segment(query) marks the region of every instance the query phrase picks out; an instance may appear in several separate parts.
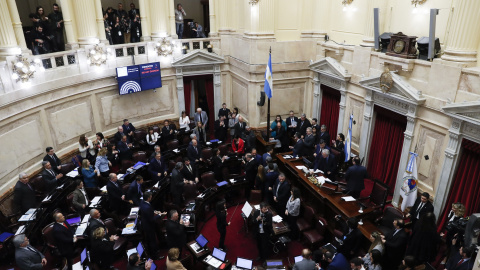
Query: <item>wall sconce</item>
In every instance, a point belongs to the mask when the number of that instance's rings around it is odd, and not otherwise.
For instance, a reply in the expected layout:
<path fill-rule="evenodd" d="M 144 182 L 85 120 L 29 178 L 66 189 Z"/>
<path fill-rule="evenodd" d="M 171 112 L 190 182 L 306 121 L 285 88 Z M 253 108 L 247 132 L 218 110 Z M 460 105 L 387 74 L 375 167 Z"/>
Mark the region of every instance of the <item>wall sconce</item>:
<path fill-rule="evenodd" d="M 213 47 L 212 44 L 208 44 L 207 47 L 207 51 L 211 53 L 213 51 Z"/>
<path fill-rule="evenodd" d="M 110 53 L 111 49 L 109 48 L 108 47 L 105 51 L 104 48 L 99 46 L 99 44 L 96 44 L 94 48 L 90 50 L 88 54 L 88 58 L 87 62 L 91 65 L 94 65 L 99 66 L 105 64 L 107 59 L 107 54 Z"/>
<path fill-rule="evenodd" d="M 342 0 L 342 4 L 344 7 L 343 6 L 343 11 L 346 11 L 347 9 L 347 5 L 349 5 L 354 1 L 352 0 Z"/>
<path fill-rule="evenodd" d="M 185 44 L 182 48 L 182 52 L 183 54 L 187 54 L 187 50 L 188 48 Z"/>
<path fill-rule="evenodd" d="M 261 0 L 249 0 L 249 4 L 255 5 L 256 4 Z"/>
<path fill-rule="evenodd" d="M 172 54 L 175 47 L 176 46 L 175 41 L 170 41 L 166 39 L 168 38 L 162 38 L 161 42 L 157 42 L 156 45 L 157 55 L 162 56 L 167 56 Z"/>
<path fill-rule="evenodd" d="M 424 4 L 427 0 L 412 0 L 411 2 L 413 6 L 414 4 L 416 9 L 417 4 L 421 4 L 420 5 Z"/>
<path fill-rule="evenodd" d="M 35 66 L 41 62 L 40 59 L 36 59 L 33 61 L 29 61 L 29 59 L 24 57 L 23 58 L 21 54 L 17 56 L 17 60 L 16 62 L 12 61 L 13 69 L 12 79 L 16 81 L 17 82 L 21 80 L 24 83 L 29 81 L 29 79 L 33 77 L 36 70 Z"/>

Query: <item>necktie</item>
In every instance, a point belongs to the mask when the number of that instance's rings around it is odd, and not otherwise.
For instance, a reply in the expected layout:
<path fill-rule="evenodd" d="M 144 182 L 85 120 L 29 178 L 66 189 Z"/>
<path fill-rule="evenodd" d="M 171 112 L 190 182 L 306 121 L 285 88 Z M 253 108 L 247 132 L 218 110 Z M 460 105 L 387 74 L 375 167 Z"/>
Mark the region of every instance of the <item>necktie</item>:
<path fill-rule="evenodd" d="M 51 175 L 52 174 L 54 176 L 56 176 L 54 172 L 50 169 L 49 171 Z"/>
<path fill-rule="evenodd" d="M 190 165 L 188 166 L 187 167 L 191 174 L 192 170 Z"/>
<path fill-rule="evenodd" d="M 161 161 L 159 160 L 157 160 L 158 163 L 161 167 Z"/>
<path fill-rule="evenodd" d="M 68 227 L 64 221 L 63 226 L 68 229 Z"/>
<path fill-rule="evenodd" d="M 457 264 L 456 266 L 458 267 L 459 266 L 464 262 L 464 259 L 461 259 Z"/>
<path fill-rule="evenodd" d="M 424 205 L 423 201 L 419 206 L 417 210 L 417 214 L 416 218 L 419 219 L 419 216 L 420 212 Z"/>

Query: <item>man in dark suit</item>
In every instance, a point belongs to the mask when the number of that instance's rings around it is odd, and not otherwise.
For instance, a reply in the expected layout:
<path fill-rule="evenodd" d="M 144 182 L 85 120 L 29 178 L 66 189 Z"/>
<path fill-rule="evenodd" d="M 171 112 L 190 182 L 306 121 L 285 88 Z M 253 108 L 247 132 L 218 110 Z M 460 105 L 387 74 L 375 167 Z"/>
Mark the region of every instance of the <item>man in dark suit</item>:
<path fill-rule="evenodd" d="M 76 235 L 75 237 L 73 231 L 69 224 L 65 222 L 65 218 L 62 213 L 55 213 L 54 216 L 55 222 L 53 226 L 53 234 L 56 244 L 61 256 L 65 257 L 67 261 L 68 269 L 72 270 L 72 266 L 74 254 L 74 247 L 77 240 Z"/>
<path fill-rule="evenodd" d="M 179 249 L 181 255 L 181 253 L 183 248 L 186 243 L 187 235 L 184 227 L 189 225 L 189 220 L 184 223 L 183 219 L 179 219 L 179 213 L 175 210 L 170 210 L 169 215 L 169 219 L 165 223 L 166 232 L 167 236 L 167 245 L 168 249 L 175 247 Z"/>
<path fill-rule="evenodd" d="M 86 210 L 88 206 L 89 200 L 87 195 L 83 187 L 84 187 L 83 181 L 81 179 L 77 179 L 76 181 L 75 179 L 76 188 L 73 192 L 73 198 L 72 202 L 73 208 L 81 215 L 79 216 L 84 216 Z"/>
<path fill-rule="evenodd" d="M 307 119 L 305 114 L 302 114 L 301 117 L 297 123 L 296 133 L 297 132 L 298 132 L 303 136 L 307 135 L 306 134 L 306 129 L 309 127 L 311 127 L 311 124 L 309 120 Z"/>
<path fill-rule="evenodd" d="M 273 230 L 272 225 L 272 213 L 268 211 L 267 203 L 263 202 L 260 205 L 260 210 L 256 210 L 253 215 L 253 219 L 255 228 L 256 238 L 259 257 L 255 260 L 262 261 L 268 258 L 269 252 L 269 246 L 270 236 Z"/>
<path fill-rule="evenodd" d="M 93 242 L 94 239 L 93 234 L 96 229 L 100 227 L 105 229 L 105 232 L 107 228 L 106 228 L 105 224 L 101 218 L 101 213 L 96 209 L 91 209 L 89 213 L 90 215 L 90 217 L 88 221 L 88 225 L 86 231 L 89 236 L 91 241 Z"/>
<path fill-rule="evenodd" d="M 234 137 L 236 137 L 243 138 L 246 128 L 246 123 L 244 123 L 244 120 L 242 116 L 240 116 L 238 117 L 238 121 L 234 126 Z"/>
<path fill-rule="evenodd" d="M 289 148 L 293 150 L 293 154 L 291 154 L 295 157 L 300 157 L 304 156 L 304 146 L 303 141 L 304 140 L 300 139 L 300 134 L 295 132 L 294 139 L 296 142 L 294 146 L 289 146 Z"/>
<path fill-rule="evenodd" d="M 164 122 L 164 126 L 162 128 L 161 134 L 164 144 L 165 144 L 169 141 L 175 139 L 175 136 L 176 128 L 175 124 L 169 122 L 169 120 L 165 120 Z"/>
<path fill-rule="evenodd" d="M 47 147 L 46 149 L 46 153 L 47 153 L 43 159 L 45 161 L 49 161 L 52 167 L 52 171 L 53 169 L 57 174 L 60 173 L 61 167 L 61 161 L 57 156 L 54 151 L 53 147 Z"/>
<path fill-rule="evenodd" d="M 350 264 L 343 254 L 339 253 L 334 254 L 330 251 L 326 251 L 324 255 L 324 260 L 328 262 L 329 264 L 327 268 L 327 270 L 351 270 Z"/>
<path fill-rule="evenodd" d="M 220 118 L 214 122 L 214 126 L 215 138 L 219 140 L 220 141 L 225 142 L 227 137 L 228 125 L 225 120 L 226 119 L 223 115 L 218 117 Z"/>
<path fill-rule="evenodd" d="M 267 201 L 269 205 L 273 205 L 274 204 L 273 195 L 273 186 L 279 175 L 279 172 L 275 170 L 273 163 L 271 163 L 265 168 L 267 169 L 265 173 L 265 180 L 264 184 L 263 197 Z"/>
<path fill-rule="evenodd" d="M 63 174 L 58 174 L 53 171 L 50 162 L 46 161 L 42 161 L 42 165 L 44 169 L 41 174 L 42 178 L 45 182 L 45 193 L 49 193 L 54 190 L 57 186 L 58 181 L 63 177 Z"/>
<path fill-rule="evenodd" d="M 14 191 L 14 201 L 15 205 L 19 206 L 22 213 L 24 213 L 30 209 L 36 207 L 36 196 L 35 192 L 28 182 L 29 180 L 27 173 L 19 173 L 19 181 L 16 183 Z"/>
<path fill-rule="evenodd" d="M 263 154 L 262 159 L 262 164 L 265 168 L 267 165 L 267 157 L 272 157 L 273 153 L 273 148 L 269 146 L 266 151 L 267 152 Z"/>
<path fill-rule="evenodd" d="M 415 203 L 411 208 L 410 212 L 406 216 L 407 218 L 410 217 L 412 224 L 412 228 L 414 228 L 416 221 L 422 216 L 430 212 L 434 213 L 434 207 L 430 201 L 429 200 L 430 195 L 426 192 L 422 193 L 420 198 L 417 199 Z"/>
<path fill-rule="evenodd" d="M 461 249 L 456 249 L 456 248 L 452 250 L 452 254 L 451 256 L 445 265 L 445 270 L 471 270 L 475 263 L 473 259 L 472 261 L 472 256 L 475 252 L 474 247 L 470 247 L 464 246 L 459 248 Z M 451 245 L 454 246 L 456 245 Z"/>
<path fill-rule="evenodd" d="M 274 200 L 277 212 L 282 216 L 284 216 L 287 202 L 290 196 L 290 184 L 286 181 L 285 180 L 285 175 L 282 173 L 280 173 L 277 180 L 275 182 L 272 189 L 273 193 L 273 200 Z"/>
<path fill-rule="evenodd" d="M 120 160 L 131 160 L 132 158 L 132 144 L 130 143 L 128 143 L 127 137 L 128 136 L 124 135 L 121 140 L 118 144 L 117 147 L 118 152 L 119 150 L 119 156 Z"/>
<path fill-rule="evenodd" d="M 317 134 L 318 132 L 319 139 L 323 139 L 326 143 L 328 145 L 330 145 L 330 136 L 328 132 L 327 131 L 326 125 L 321 125 L 320 131 L 319 133 L 317 128 Z"/>
<path fill-rule="evenodd" d="M 130 6 L 130 10 L 128 11 L 128 15 L 131 21 L 132 19 L 132 22 L 135 18 L 137 14 L 138 15 L 140 14 L 139 9 L 135 8 L 135 4 L 133 3 L 131 3 Z"/>
<path fill-rule="evenodd" d="M 408 236 L 404 229 L 404 221 L 401 219 L 397 219 L 393 221 L 393 223 L 395 229 L 385 236 L 382 236 L 382 241 L 385 247 L 385 265 L 386 263 L 385 269 L 397 269 L 403 259 L 405 252 L 407 244 Z"/>
<path fill-rule="evenodd" d="M 116 132 L 114 136 L 115 140 L 115 144 L 117 144 L 122 140 L 123 136 L 128 135 L 126 134 L 124 133 L 123 126 L 119 126 L 117 129 L 117 134 Z M 131 143 L 131 141 L 130 141 L 128 136 L 127 137 L 127 143 Z"/>
<path fill-rule="evenodd" d="M 157 153 L 161 153 L 161 147 L 159 145 L 155 145 L 154 147 L 154 151 L 151 155 L 148 160 L 149 160 L 150 163 L 155 157 Z M 163 157 L 162 155 L 161 159 L 162 163 L 164 161 Z"/>
<path fill-rule="evenodd" d="M 314 261 L 311 258 L 311 251 L 308 249 L 303 249 L 302 252 L 302 260 L 294 264 L 293 269 L 294 270 L 312 270 L 316 269 L 316 265 Z"/>
<path fill-rule="evenodd" d="M 313 155 L 315 158 L 315 162 L 319 162 L 317 161 L 322 157 L 321 153 L 323 149 L 327 149 L 330 150 L 331 148 L 325 144 L 327 143 L 322 139 L 320 139 L 318 145 L 315 146 L 315 151 Z"/>
<path fill-rule="evenodd" d="M 257 151 L 256 148 L 252 148 L 251 151 L 252 158 L 257 168 L 260 165 L 262 165 L 262 156 L 258 154 L 257 155 Z"/>
<path fill-rule="evenodd" d="M 257 172 L 257 167 L 250 153 L 246 153 L 244 160 L 242 161 L 245 165 L 245 175 L 246 181 L 248 184 L 246 189 L 245 190 L 245 195 L 248 199 L 249 198 L 251 189 L 252 189 L 255 183 L 255 180 Z"/>
<path fill-rule="evenodd" d="M 230 110 L 226 107 L 226 103 L 224 103 L 223 102 L 221 110 L 220 108 L 218 114 L 218 116 L 219 118 L 223 116 L 224 116 L 225 126 L 229 125 L 228 124 L 228 121 L 225 119 L 228 119 L 228 115 L 230 114 Z"/>
<path fill-rule="evenodd" d="M 346 172 L 345 177 L 347 184 L 345 191 L 352 196 L 357 199 L 360 197 L 361 191 L 365 188 L 364 183 L 364 179 L 368 177 L 367 170 L 365 167 L 360 165 L 360 160 L 358 156 L 352 159 L 352 163 L 353 161 L 353 166 L 349 167 Z"/>
<path fill-rule="evenodd" d="M 289 113 L 289 117 L 286 119 L 287 131 L 289 135 L 289 137 L 296 133 L 296 129 L 297 125 L 299 119 L 298 118 L 294 116 L 294 112 L 291 110 Z"/>
<path fill-rule="evenodd" d="M 15 248 L 15 260 L 18 267 L 22 270 L 40 270 L 48 263 L 44 255 L 34 247 L 30 245 L 29 240 L 24 234 L 19 234 L 14 237 L 12 242 Z"/>
<path fill-rule="evenodd" d="M 200 108 L 197 108 L 196 113 L 194 115 L 195 127 L 199 121 L 200 122 L 202 123 L 202 126 L 204 129 L 208 122 L 208 118 L 207 113 Z"/>
<path fill-rule="evenodd" d="M 155 183 L 159 181 L 164 178 L 167 174 L 167 172 L 165 162 L 162 161 L 161 157 L 161 153 L 156 153 L 156 154 L 155 158 L 151 160 L 150 164 L 148 166 L 148 172 L 149 172 L 152 179 Z"/>
<path fill-rule="evenodd" d="M 312 129 L 311 127 L 307 127 L 306 130 L 305 136 L 303 140 L 304 150 L 304 155 L 309 157 L 313 155 L 315 144 L 315 138 L 313 134 L 312 133 Z"/>
<path fill-rule="evenodd" d="M 341 218 L 338 214 L 335 218 L 340 224 L 342 228 L 343 236 L 343 244 L 338 248 L 338 252 L 344 254 L 347 259 L 350 259 L 358 253 L 361 247 L 362 242 L 364 238 L 363 234 L 361 232 L 358 228 L 358 220 L 354 217 L 349 218 L 346 222 Z"/>
<path fill-rule="evenodd" d="M 181 172 L 183 168 L 183 164 L 181 162 L 177 162 L 174 169 L 172 171 L 170 183 L 170 192 L 173 199 L 174 204 L 180 207 L 182 206 L 183 198 L 182 199 L 183 189 L 184 185 L 188 183 L 188 181 L 184 178 L 182 173 Z"/>
<path fill-rule="evenodd" d="M 125 199 L 125 196 L 121 187 L 118 183 L 118 179 L 116 174 L 114 173 L 110 173 L 109 176 L 109 180 L 106 185 L 107 186 L 107 190 L 109 205 L 110 210 L 116 214 L 122 213 L 122 211 Z"/>
<path fill-rule="evenodd" d="M 144 181 L 142 176 L 138 175 L 137 174 L 135 181 L 132 182 L 129 187 L 127 193 L 127 200 L 131 200 L 132 201 L 134 205 L 139 206 L 141 201 L 141 196 L 142 198 L 143 194 L 141 187 Z"/>
<path fill-rule="evenodd" d="M 275 132 L 275 136 L 269 139 L 271 140 L 269 141 L 276 140 L 280 142 L 280 149 L 286 147 L 287 145 L 287 139 L 288 139 L 285 133 L 286 133 L 281 124 L 281 122 L 277 122 L 277 127 L 272 131 Z"/>
<path fill-rule="evenodd" d="M 315 128 L 317 132 L 317 135 L 320 131 L 320 127 L 317 122 L 318 122 L 317 119 L 318 118 L 312 118 L 311 125 L 312 129 Z"/>
<path fill-rule="evenodd" d="M 185 179 L 189 181 L 193 184 L 194 182 L 197 183 L 199 182 L 197 166 L 192 166 L 189 159 L 186 156 L 184 159 L 184 165 L 181 171 L 181 173 Z"/>
<path fill-rule="evenodd" d="M 329 178 L 330 180 L 334 180 L 334 178 L 336 170 L 336 164 L 335 157 L 332 153 L 331 155 L 329 149 L 325 149 L 323 150 L 322 151 L 321 158 L 318 159 L 318 162 L 315 163 L 314 170 L 320 169 L 319 170 L 323 171 L 325 177 Z"/>
<path fill-rule="evenodd" d="M 128 119 L 124 119 L 123 121 L 123 125 L 122 126 L 124 134 L 128 136 L 130 140 L 130 142 L 133 142 L 134 138 L 134 131 L 136 130 L 134 126 L 131 123 L 130 124 Z"/>
<path fill-rule="evenodd" d="M 198 161 L 202 161 L 201 154 L 201 150 L 197 147 L 198 145 L 197 140 L 193 139 L 192 142 L 192 144 L 187 147 L 187 154 L 190 161 L 194 166 Z"/>
<path fill-rule="evenodd" d="M 148 191 L 144 193 L 144 201 L 141 202 L 140 207 L 140 212 L 142 228 L 143 229 L 144 241 L 148 245 L 150 257 L 158 257 L 158 249 L 155 220 L 166 213 L 160 213 L 154 210 L 153 206 L 150 203 L 152 196 L 151 192 Z"/>
<path fill-rule="evenodd" d="M 251 127 L 247 126 L 246 127 L 246 128 L 243 139 L 245 144 L 245 148 L 246 152 L 252 152 L 250 151 L 254 148 L 256 148 L 256 136 L 254 132 L 254 131 L 251 130 Z"/>

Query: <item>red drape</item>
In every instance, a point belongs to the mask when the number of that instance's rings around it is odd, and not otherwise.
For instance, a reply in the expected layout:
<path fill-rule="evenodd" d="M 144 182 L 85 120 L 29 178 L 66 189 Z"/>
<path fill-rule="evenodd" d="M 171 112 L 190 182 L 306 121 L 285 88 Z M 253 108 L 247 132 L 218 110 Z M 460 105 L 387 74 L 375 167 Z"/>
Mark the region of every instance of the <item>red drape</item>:
<path fill-rule="evenodd" d="M 206 91 L 207 101 L 209 107 L 208 114 L 209 122 L 208 120 L 209 126 L 209 131 L 211 139 L 215 138 L 214 137 L 214 123 L 215 119 L 214 96 L 214 88 L 213 79 L 211 75 L 207 80 L 206 78 L 205 87 Z"/>
<path fill-rule="evenodd" d="M 184 86 L 184 91 L 185 107 L 185 111 L 187 116 L 190 116 L 191 97 L 191 80 L 185 80 L 184 78 L 183 82 Z"/>
<path fill-rule="evenodd" d="M 322 90 L 322 94 L 321 115 L 318 124 L 321 125 L 326 125 L 328 133 L 329 133 L 332 140 L 336 139 L 338 124 L 339 111 L 340 95 L 339 91 L 335 90 L 324 85 L 321 85 Z M 331 142 L 327 142 L 327 146 L 331 144 Z M 317 130 L 317 133 L 320 133 L 320 130 Z"/>
<path fill-rule="evenodd" d="M 370 177 L 382 181 L 390 187 L 390 192 L 393 193 L 395 186 L 404 137 L 404 132 L 406 128 L 406 119 L 405 117 L 379 107 L 375 107 L 375 111 L 377 112 L 375 124 L 369 155 L 367 171 Z"/>
<path fill-rule="evenodd" d="M 448 213 L 451 209 L 451 205 L 455 202 L 460 202 L 465 205 L 467 217 L 473 213 L 478 213 L 480 210 L 480 185 L 480 160 L 480 145 L 471 141 L 464 139 L 462 142 L 462 151 L 457 171 L 452 184 L 446 204 L 438 224 L 439 231 L 444 229 L 442 228 L 446 225 Z"/>

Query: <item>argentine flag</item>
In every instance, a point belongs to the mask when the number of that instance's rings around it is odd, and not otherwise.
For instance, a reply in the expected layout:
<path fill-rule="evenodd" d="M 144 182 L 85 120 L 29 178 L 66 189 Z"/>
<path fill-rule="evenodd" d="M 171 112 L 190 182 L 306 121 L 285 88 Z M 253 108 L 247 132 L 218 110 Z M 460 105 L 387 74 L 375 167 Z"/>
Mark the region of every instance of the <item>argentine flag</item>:
<path fill-rule="evenodd" d="M 272 75 L 271 52 L 269 55 L 269 59 L 268 64 L 266 68 L 265 76 L 265 80 L 264 91 L 268 98 L 271 99 L 272 97 L 273 82 Z"/>
<path fill-rule="evenodd" d="M 351 114 L 348 128 L 348 132 L 346 138 L 345 144 L 344 144 L 345 162 L 347 162 L 350 160 L 351 154 L 351 147 L 352 133 L 353 115 L 354 114 Z"/>
<path fill-rule="evenodd" d="M 416 159 L 419 154 L 410 151 L 410 157 L 403 178 L 403 183 L 401 188 L 400 193 L 403 199 L 401 206 L 401 210 L 404 211 L 408 207 L 413 206 L 417 198 L 417 182 L 418 176 L 417 172 Z"/>

